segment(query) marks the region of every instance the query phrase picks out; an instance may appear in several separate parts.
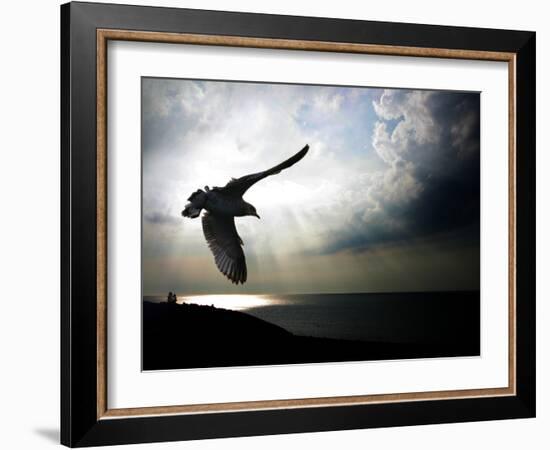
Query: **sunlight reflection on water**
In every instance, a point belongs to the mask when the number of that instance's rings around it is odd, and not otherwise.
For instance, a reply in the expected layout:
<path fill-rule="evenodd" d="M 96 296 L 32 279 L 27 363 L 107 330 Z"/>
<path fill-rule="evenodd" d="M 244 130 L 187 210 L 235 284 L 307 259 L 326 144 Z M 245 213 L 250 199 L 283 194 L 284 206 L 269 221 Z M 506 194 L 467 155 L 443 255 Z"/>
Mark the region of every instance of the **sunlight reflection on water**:
<path fill-rule="evenodd" d="M 266 295 L 203 295 L 199 296 L 191 296 L 181 297 L 178 301 L 178 303 L 187 303 L 201 305 L 213 305 L 214 307 L 235 310 L 245 310 L 258 307 L 274 305 L 280 302 L 277 299 Z"/>

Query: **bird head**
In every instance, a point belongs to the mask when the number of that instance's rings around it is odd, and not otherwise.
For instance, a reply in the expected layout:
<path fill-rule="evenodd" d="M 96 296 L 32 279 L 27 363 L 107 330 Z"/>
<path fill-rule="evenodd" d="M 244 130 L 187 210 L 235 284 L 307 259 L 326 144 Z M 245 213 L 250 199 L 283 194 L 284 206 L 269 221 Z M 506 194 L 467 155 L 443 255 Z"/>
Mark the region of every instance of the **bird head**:
<path fill-rule="evenodd" d="M 260 219 L 260 217 L 257 212 L 255 207 L 251 204 L 247 203 L 246 206 L 246 215 L 254 216 Z"/>

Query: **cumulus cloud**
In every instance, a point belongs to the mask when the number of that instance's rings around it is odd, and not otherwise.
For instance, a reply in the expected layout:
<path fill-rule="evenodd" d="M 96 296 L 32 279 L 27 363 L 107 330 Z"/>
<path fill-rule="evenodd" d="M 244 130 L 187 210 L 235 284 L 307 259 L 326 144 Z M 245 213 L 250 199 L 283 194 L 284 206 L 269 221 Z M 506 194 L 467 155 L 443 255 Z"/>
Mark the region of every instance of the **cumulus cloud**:
<path fill-rule="evenodd" d="M 340 238 L 328 244 L 329 251 L 336 251 L 348 248 L 356 250 L 367 249 L 378 244 L 384 244 L 445 233 L 467 233 L 473 241 L 479 238 L 479 95 L 474 93 L 458 93 L 431 91 L 385 90 L 373 104 L 377 119 L 373 128 L 372 145 L 377 155 L 385 163 L 385 167 L 361 179 L 360 190 L 365 193 L 363 200 L 352 207 L 363 212 L 354 216 L 354 220 L 342 234 Z"/>

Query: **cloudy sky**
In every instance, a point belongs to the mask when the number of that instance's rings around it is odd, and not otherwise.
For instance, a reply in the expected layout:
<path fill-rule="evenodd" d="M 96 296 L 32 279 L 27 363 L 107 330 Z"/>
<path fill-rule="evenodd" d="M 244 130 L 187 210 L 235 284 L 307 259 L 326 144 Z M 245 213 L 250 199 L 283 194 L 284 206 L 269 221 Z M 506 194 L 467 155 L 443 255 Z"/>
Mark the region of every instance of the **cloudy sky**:
<path fill-rule="evenodd" d="M 149 295 L 175 290 L 179 294 L 366 292 L 479 289 L 479 93 L 270 84 L 142 78 L 143 228 L 143 293 Z M 201 221 L 180 216 L 189 195 L 199 188 L 225 185 L 231 178 L 267 169 L 298 151 L 307 143 L 312 150 L 294 167 L 258 183 L 245 194 L 245 199 L 257 207 L 261 220 L 252 217 L 236 218 L 236 226 L 244 242 L 249 278 L 245 286 L 234 286 L 218 271 L 202 234 Z"/>

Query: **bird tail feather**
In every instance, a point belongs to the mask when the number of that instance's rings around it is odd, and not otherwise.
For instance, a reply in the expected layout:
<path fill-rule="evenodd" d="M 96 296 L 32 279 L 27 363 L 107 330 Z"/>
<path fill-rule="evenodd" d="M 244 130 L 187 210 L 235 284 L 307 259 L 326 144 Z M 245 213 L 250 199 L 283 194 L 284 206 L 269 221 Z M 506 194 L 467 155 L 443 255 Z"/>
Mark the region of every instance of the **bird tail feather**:
<path fill-rule="evenodd" d="M 183 217 L 195 218 L 199 216 L 206 202 L 207 198 L 206 193 L 202 190 L 199 189 L 192 194 L 188 199 L 189 203 L 187 204 L 182 212 Z"/>

